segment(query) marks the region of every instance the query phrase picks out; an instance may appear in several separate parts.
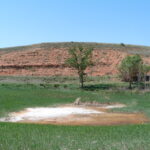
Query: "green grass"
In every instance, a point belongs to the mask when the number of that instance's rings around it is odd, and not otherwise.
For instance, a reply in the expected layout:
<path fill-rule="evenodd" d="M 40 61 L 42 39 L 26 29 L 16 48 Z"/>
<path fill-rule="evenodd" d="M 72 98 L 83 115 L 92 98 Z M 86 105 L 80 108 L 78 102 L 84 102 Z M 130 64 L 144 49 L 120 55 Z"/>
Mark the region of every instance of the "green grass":
<path fill-rule="evenodd" d="M 0 51 L 10 52 L 13 51 L 20 51 L 32 49 L 40 49 L 51 50 L 53 48 L 67 48 L 71 47 L 75 44 L 82 44 L 82 45 L 87 47 L 90 46 L 100 50 L 106 50 L 110 49 L 123 51 L 126 52 L 133 54 L 138 54 L 146 56 L 150 56 L 150 47 L 148 46 L 131 45 L 125 44 L 121 45 L 123 44 L 119 43 L 121 44 L 106 43 L 87 42 L 54 42 L 50 43 L 42 43 L 30 45 L 24 46 L 11 47 L 5 48 L 0 48 Z"/>
<path fill-rule="evenodd" d="M 140 125 L 112 126 L 98 126 L 100 127 L 92 126 L 64 126 L 42 125 L 25 124 L 13 123 L 0 123 L 0 150 L 80 150 L 146 150 L 150 150 L 150 124 Z M 45 106 L 49 106 L 73 102 L 77 97 L 81 97 L 81 100 L 86 101 L 90 101 L 95 100 L 102 103 L 109 102 L 117 102 L 122 103 L 127 105 L 127 107 L 119 109 L 115 109 L 111 111 L 136 112 L 140 112 L 144 113 L 150 118 L 150 92 L 142 92 L 136 91 L 120 90 L 116 88 L 111 88 L 115 86 L 120 86 L 121 83 L 117 84 L 113 83 L 108 84 L 106 83 L 95 85 L 99 88 L 92 89 L 88 87 L 87 89 L 83 90 L 79 89 L 77 84 L 60 84 L 59 82 L 59 86 L 54 86 L 57 84 L 44 84 L 44 86 L 40 84 L 30 84 L 0 83 L 0 117 L 6 116 L 9 112 L 18 111 L 28 107 Z M 67 85 L 67 87 L 63 86 Z"/>
<path fill-rule="evenodd" d="M 79 84 L 79 77 L 77 76 L 47 76 L 43 77 L 29 76 L 0 76 L 0 83 L 9 83 L 26 84 L 30 83 L 33 84 Z M 105 83 L 116 83 L 116 81 L 114 82 L 113 80 L 118 80 L 120 79 L 116 76 L 102 76 L 102 77 L 100 76 L 96 77 L 88 76 L 86 79 L 87 82 L 85 83 L 88 84 Z"/>
<path fill-rule="evenodd" d="M 150 131 L 150 125 L 139 125 L 119 126 L 102 126 L 98 127 L 80 126 L 60 126 L 44 125 L 20 124 L 4 123 L 0 123 L 0 149 L 3 150 L 150 150 Z"/>
<path fill-rule="evenodd" d="M 44 85 L 26 84 L 0 84 L 0 116 L 4 116 L 5 115 L 9 112 L 15 111 L 23 109 L 27 107 L 46 106 L 54 105 L 58 104 L 69 103 L 73 102 L 77 97 L 81 97 L 82 102 L 83 101 L 91 101 L 95 100 L 102 103 L 112 102 L 117 102 L 122 103 L 127 105 L 127 107 L 119 109 L 115 109 L 115 111 L 135 112 L 139 112 L 144 113 L 148 116 L 150 116 L 150 92 L 146 92 L 118 90 L 108 90 L 104 88 L 105 87 L 109 86 L 106 84 L 98 85 L 99 87 L 98 89 L 94 89 L 94 90 L 89 88 L 84 90 L 77 88 L 79 86 L 70 84 L 66 88 L 63 84 L 58 86 L 52 84 L 43 86 Z"/>

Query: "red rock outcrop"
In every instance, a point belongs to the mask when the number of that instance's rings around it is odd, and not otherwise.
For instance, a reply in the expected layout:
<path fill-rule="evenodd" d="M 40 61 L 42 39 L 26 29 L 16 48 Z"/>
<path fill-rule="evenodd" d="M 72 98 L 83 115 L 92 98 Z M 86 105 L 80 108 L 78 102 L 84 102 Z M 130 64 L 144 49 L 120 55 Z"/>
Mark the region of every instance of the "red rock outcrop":
<path fill-rule="evenodd" d="M 66 48 L 53 48 L 49 49 L 35 48 L 36 49 L 32 49 L 20 51 L 13 51 L 7 52 L 7 53 L 2 51 L 0 55 L 0 75 L 22 75 L 27 76 L 25 75 L 32 76 L 52 76 L 57 75 L 68 76 L 72 76 L 77 74 L 77 72 L 73 69 L 66 66 L 65 61 L 68 57 L 68 52 Z M 87 68 L 86 72 L 91 76 L 114 75 L 117 74 L 117 67 L 121 61 L 128 53 L 126 52 L 121 51 L 117 50 L 114 50 L 110 48 L 102 50 L 97 48 L 96 50 L 95 48 L 92 54 L 92 57 L 94 64 L 92 67 Z M 150 64 L 150 60 L 148 56 L 147 58 L 144 58 L 145 62 L 149 64 Z"/>

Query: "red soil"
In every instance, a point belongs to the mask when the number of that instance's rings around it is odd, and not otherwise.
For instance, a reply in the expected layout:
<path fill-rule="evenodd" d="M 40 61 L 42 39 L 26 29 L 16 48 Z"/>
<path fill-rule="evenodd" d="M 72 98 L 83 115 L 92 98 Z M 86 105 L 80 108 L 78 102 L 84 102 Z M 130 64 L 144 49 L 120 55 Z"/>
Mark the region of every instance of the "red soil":
<path fill-rule="evenodd" d="M 70 68 L 69 68 L 65 65 L 65 61 L 68 57 L 68 53 L 67 49 L 63 48 L 59 48 L 59 49 L 55 48 L 46 50 L 41 48 L 36 48 L 38 49 L 31 49 L 22 51 L 2 52 L 1 51 L 0 62 L 0 75 L 23 75 L 46 76 L 51 75 L 49 76 L 58 75 L 69 76 L 76 75 L 76 71 L 74 69 Z M 93 56 L 94 66 L 91 67 L 86 70 L 87 74 L 91 76 L 113 75 L 117 74 L 117 67 L 120 63 L 123 58 L 128 54 L 124 52 L 110 49 L 101 50 L 97 49 L 96 48 L 93 52 Z M 150 60 L 148 56 L 147 58 L 144 58 L 145 62 L 149 64 L 150 64 Z"/>

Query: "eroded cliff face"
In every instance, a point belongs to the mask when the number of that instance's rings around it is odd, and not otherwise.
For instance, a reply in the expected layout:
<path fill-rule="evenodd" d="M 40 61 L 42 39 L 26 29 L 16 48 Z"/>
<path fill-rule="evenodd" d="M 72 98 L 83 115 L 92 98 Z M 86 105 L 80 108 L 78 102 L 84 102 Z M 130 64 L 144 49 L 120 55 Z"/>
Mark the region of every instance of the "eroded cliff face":
<path fill-rule="evenodd" d="M 6 52 L 2 51 L 0 55 L 0 75 L 27 75 L 32 76 L 30 75 L 37 76 L 53 76 L 57 75 L 68 76 L 72 76 L 77 75 L 77 71 L 73 69 L 66 66 L 65 61 L 69 56 L 67 48 L 53 48 L 49 49 L 35 48 L 36 49 L 32 48 L 27 50 L 22 51 L 18 51 Z M 117 74 L 117 68 L 123 58 L 129 54 L 118 50 L 114 50 L 110 48 L 108 48 L 103 50 L 99 49 L 94 49 L 93 54 L 92 52 L 92 57 L 94 64 L 94 66 L 87 68 L 86 72 L 91 76 L 113 75 Z M 150 57 L 143 57 L 145 62 L 149 64 L 150 64 Z"/>

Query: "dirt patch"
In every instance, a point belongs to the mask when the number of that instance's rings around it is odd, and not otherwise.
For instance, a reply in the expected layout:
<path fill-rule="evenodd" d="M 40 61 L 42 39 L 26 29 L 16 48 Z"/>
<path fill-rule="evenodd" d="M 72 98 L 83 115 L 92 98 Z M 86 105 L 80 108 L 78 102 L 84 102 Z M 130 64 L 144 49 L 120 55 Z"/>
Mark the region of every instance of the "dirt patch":
<path fill-rule="evenodd" d="M 145 123 L 149 121 L 144 115 L 145 114 L 135 113 L 116 113 L 108 112 L 108 109 L 115 108 L 116 108 L 118 104 L 112 105 L 106 105 L 102 107 L 98 106 L 99 107 L 89 106 L 75 106 L 68 104 L 70 105 L 59 106 L 61 107 L 33 108 L 28 108 L 22 111 L 9 114 L 9 116 L 5 118 L 1 118 L 0 121 L 7 122 L 17 122 L 28 123 L 47 124 L 68 125 L 109 125 L 130 124 L 141 124 Z M 119 105 L 118 105 L 119 108 L 121 106 Z"/>
<path fill-rule="evenodd" d="M 142 124 L 148 122 L 148 119 L 142 114 L 135 114 L 111 113 L 102 113 L 104 114 L 96 115 L 97 114 L 89 115 L 71 115 L 67 117 L 60 118 L 56 118 L 52 120 L 53 119 L 48 120 L 34 121 L 21 121 L 23 122 L 34 123 L 43 124 L 47 124 L 64 125 L 117 125 L 134 124 Z"/>

